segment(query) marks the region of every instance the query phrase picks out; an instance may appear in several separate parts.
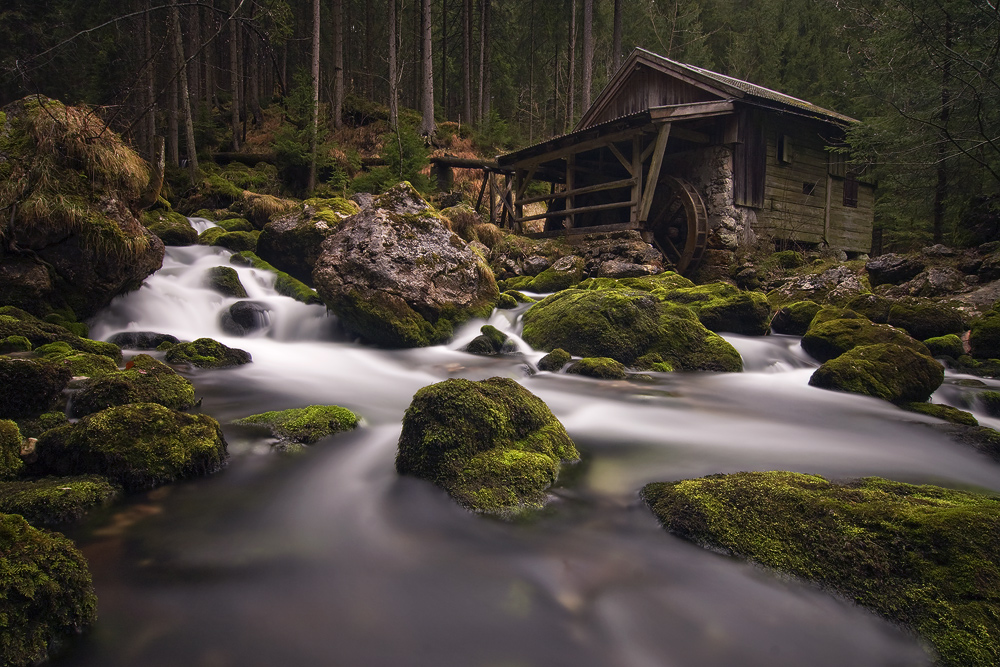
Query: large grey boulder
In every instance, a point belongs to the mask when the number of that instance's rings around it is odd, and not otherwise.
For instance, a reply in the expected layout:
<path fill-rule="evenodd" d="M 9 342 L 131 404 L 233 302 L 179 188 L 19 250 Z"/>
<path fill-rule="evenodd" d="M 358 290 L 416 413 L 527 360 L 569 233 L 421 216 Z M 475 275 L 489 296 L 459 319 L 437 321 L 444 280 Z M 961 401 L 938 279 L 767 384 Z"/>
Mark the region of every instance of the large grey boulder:
<path fill-rule="evenodd" d="M 924 268 L 924 263 L 919 260 L 893 253 L 887 253 L 869 260 L 865 265 L 872 287 L 883 284 L 889 284 L 898 285 L 908 281 L 918 275 Z"/>

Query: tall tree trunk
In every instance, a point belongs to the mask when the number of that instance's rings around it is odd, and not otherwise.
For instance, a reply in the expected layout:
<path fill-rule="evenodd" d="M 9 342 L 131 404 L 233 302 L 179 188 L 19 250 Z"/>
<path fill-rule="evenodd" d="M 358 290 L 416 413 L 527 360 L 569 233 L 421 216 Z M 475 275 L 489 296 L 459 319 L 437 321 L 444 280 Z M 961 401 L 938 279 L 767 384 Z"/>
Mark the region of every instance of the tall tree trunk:
<path fill-rule="evenodd" d="M 201 33 L 200 9 L 196 6 L 189 10 L 188 20 L 189 30 L 189 51 L 193 57 L 188 69 L 189 91 L 192 108 L 197 109 L 201 96 L 201 65 L 204 55 L 204 51 L 201 47 L 202 40 Z"/>
<path fill-rule="evenodd" d="M 531 0 L 529 6 L 529 41 L 530 45 L 529 64 L 528 97 L 528 114 L 529 136 L 529 144 L 533 144 L 534 114 L 534 72 L 535 40 L 535 14 L 534 10 L 535 4 L 534 0 Z"/>
<path fill-rule="evenodd" d="M 333 5 L 334 53 L 334 79 L 333 114 L 334 126 L 339 129 L 343 126 L 342 113 L 344 98 L 344 55 L 343 0 L 334 0 Z"/>
<path fill-rule="evenodd" d="M 613 70 L 616 71 L 620 68 L 622 52 L 622 0 L 614 0 L 613 36 L 612 55 L 612 62 Z"/>
<path fill-rule="evenodd" d="M 552 69 L 553 73 L 552 80 L 553 87 L 552 92 L 552 136 L 558 135 L 558 110 L 560 105 L 558 103 L 558 73 L 560 53 L 560 40 L 553 38 L 554 52 L 553 65 Z"/>
<path fill-rule="evenodd" d="M 366 74 L 365 86 L 366 94 L 369 99 L 375 99 L 374 72 L 374 45 L 372 35 L 373 30 L 371 16 L 371 2 L 367 0 L 364 4 L 365 8 L 365 56 L 363 60 Z"/>
<path fill-rule="evenodd" d="M 203 59 L 204 69 L 204 74 L 202 78 L 204 83 L 204 103 L 211 109 L 215 107 L 215 69 L 217 49 L 215 47 L 218 42 L 214 41 L 207 46 L 205 56 Z M 205 14 L 203 22 L 210 34 L 214 35 L 217 30 L 217 20 L 210 2 L 208 7 L 204 7 Z"/>
<path fill-rule="evenodd" d="M 233 136 L 232 143 L 233 150 L 238 152 L 240 148 L 239 113 L 240 105 L 239 59 L 238 42 L 239 24 L 235 15 L 237 7 L 236 0 L 229 0 L 229 9 L 231 17 L 229 23 L 229 58 L 231 105 L 231 127 Z"/>
<path fill-rule="evenodd" d="M 260 42 L 255 31 L 249 30 L 245 36 L 244 42 L 247 66 L 247 88 L 246 95 L 248 108 L 253 117 L 255 126 L 259 127 L 263 122 L 263 114 L 260 104 L 260 70 L 259 66 Z M 257 4 L 253 2 L 250 6 L 250 18 L 251 24 L 256 16 Z"/>
<path fill-rule="evenodd" d="M 155 159 L 156 113 L 155 68 L 153 55 L 151 27 L 151 0 L 146 0 L 145 4 L 144 25 L 144 37 L 146 68 L 145 86 L 146 108 L 145 124 L 147 141 L 146 154 L 151 162 Z"/>
<path fill-rule="evenodd" d="M 447 0 L 441 0 L 442 4 L 441 25 L 441 100 L 444 111 L 445 118 L 450 118 L 449 111 L 448 79 L 447 72 L 448 38 L 448 4 Z"/>
<path fill-rule="evenodd" d="M 576 20 L 576 0 L 568 0 L 569 12 L 568 60 L 568 82 L 567 105 L 565 129 L 568 132 L 574 124 L 575 114 L 575 97 L 576 93 L 575 86 L 576 48 L 577 33 Z"/>
<path fill-rule="evenodd" d="M 472 0 L 463 0 L 463 54 L 462 63 L 463 91 L 463 111 L 461 120 L 466 123 L 472 123 L 472 96 L 471 73 L 472 65 L 471 56 L 472 13 L 473 5 Z"/>
<path fill-rule="evenodd" d="M 168 51 L 169 55 L 169 68 L 167 74 L 169 78 L 168 101 L 168 134 L 166 143 L 167 157 L 168 162 L 176 166 L 180 163 L 178 111 L 179 100 L 178 85 L 176 72 L 179 65 L 175 49 L 171 46 Z"/>
<path fill-rule="evenodd" d="M 176 0 L 170 0 L 170 8 L 175 56 L 179 66 L 177 72 L 178 89 L 185 127 L 186 149 L 189 171 L 192 182 L 196 182 L 198 169 L 198 164 L 188 83 L 187 68 L 183 44 L 180 16 Z"/>
<path fill-rule="evenodd" d="M 593 70 L 593 0 L 583 0 L 583 63 L 582 86 L 582 100 L 581 107 L 584 112 L 589 108 L 591 101 L 591 94 Z"/>
<path fill-rule="evenodd" d="M 312 114 L 310 136 L 310 166 L 307 189 L 310 196 L 315 191 L 317 176 L 317 159 L 319 115 L 320 67 L 320 0 L 313 0 L 312 66 L 311 70 L 312 80 Z"/>
<path fill-rule="evenodd" d="M 431 0 L 422 0 L 421 22 L 422 26 L 422 122 L 420 128 L 420 133 L 425 136 L 430 136 L 435 132 L 434 109 L 434 91 L 432 45 L 432 25 Z"/>
<path fill-rule="evenodd" d="M 488 51 L 487 44 L 489 33 L 488 25 L 489 9 L 489 4 L 490 0 L 480 0 L 480 42 L 479 75 L 478 101 L 477 108 L 477 118 L 480 124 L 485 127 L 488 122 L 487 114 L 484 112 L 485 108 L 485 99 L 488 94 L 485 84 L 487 69 Z"/>
<path fill-rule="evenodd" d="M 388 60 L 389 108 L 389 121 L 391 129 L 396 130 L 398 122 L 398 85 L 399 81 L 397 59 L 397 12 L 396 8 L 397 0 L 387 0 L 388 4 Z"/>
<path fill-rule="evenodd" d="M 937 180 L 934 194 L 933 211 L 933 239 L 935 243 L 943 243 L 944 231 L 945 203 L 948 195 L 947 142 L 943 136 L 938 143 L 936 172 Z M 945 58 L 942 68 L 940 126 L 946 133 L 950 117 L 951 105 L 950 83 L 951 73 L 951 59 Z M 952 27 L 950 16 L 946 14 L 944 29 L 944 42 L 945 50 L 950 52 L 952 47 Z"/>

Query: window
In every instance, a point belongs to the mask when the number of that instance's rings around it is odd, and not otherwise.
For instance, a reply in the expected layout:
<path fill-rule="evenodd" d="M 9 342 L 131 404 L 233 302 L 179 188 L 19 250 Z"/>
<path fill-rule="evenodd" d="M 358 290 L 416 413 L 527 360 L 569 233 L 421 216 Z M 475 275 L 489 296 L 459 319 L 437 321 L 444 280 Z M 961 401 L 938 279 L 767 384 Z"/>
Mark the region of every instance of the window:
<path fill-rule="evenodd" d="M 813 195 L 815 192 L 815 183 L 807 182 L 803 182 L 802 187 L 802 193 L 805 195 Z"/>
<path fill-rule="evenodd" d="M 792 163 L 793 159 L 793 155 L 792 140 L 790 136 L 785 134 L 781 134 L 778 136 L 777 149 L 777 154 L 779 163 L 788 164 Z"/>
<path fill-rule="evenodd" d="M 851 170 L 847 170 L 843 185 L 843 207 L 857 208 L 858 204 L 858 183 L 856 173 Z"/>

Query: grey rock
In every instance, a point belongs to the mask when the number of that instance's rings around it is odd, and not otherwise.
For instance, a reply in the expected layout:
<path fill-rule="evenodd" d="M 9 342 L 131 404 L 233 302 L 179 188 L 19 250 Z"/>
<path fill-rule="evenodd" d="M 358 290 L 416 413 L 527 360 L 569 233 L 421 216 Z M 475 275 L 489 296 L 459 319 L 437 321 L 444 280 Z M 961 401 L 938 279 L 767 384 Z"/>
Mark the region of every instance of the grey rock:
<path fill-rule="evenodd" d="M 172 335 L 146 331 L 127 331 L 115 334 L 108 339 L 108 341 L 124 349 L 141 350 L 154 350 L 160 345 L 165 342 L 175 344 L 180 342 L 178 338 Z"/>
<path fill-rule="evenodd" d="M 223 312 L 220 321 L 223 330 L 232 335 L 245 336 L 270 325 L 269 309 L 266 304 L 255 301 L 238 301 Z"/>
<path fill-rule="evenodd" d="M 546 257 L 539 255 L 533 255 L 524 259 L 521 267 L 524 275 L 534 276 L 537 275 L 546 269 L 551 265 L 551 261 Z"/>
<path fill-rule="evenodd" d="M 882 284 L 889 284 L 898 285 L 908 281 L 924 270 L 924 262 L 894 253 L 888 253 L 869 260 L 865 266 L 868 273 L 870 283 L 873 287 Z"/>

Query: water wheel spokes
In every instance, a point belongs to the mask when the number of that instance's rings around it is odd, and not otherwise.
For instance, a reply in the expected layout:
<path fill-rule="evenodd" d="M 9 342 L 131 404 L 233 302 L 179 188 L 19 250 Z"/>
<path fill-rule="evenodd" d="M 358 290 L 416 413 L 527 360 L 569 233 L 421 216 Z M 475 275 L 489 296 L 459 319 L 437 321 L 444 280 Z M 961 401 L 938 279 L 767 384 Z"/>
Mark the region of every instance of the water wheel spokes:
<path fill-rule="evenodd" d="M 673 176 L 662 176 L 658 184 L 651 209 L 651 215 L 644 225 L 644 236 L 661 250 L 677 271 L 683 273 L 693 271 L 700 262 L 705 250 L 708 229 L 707 212 L 702 199 L 697 190 L 689 183 Z"/>

